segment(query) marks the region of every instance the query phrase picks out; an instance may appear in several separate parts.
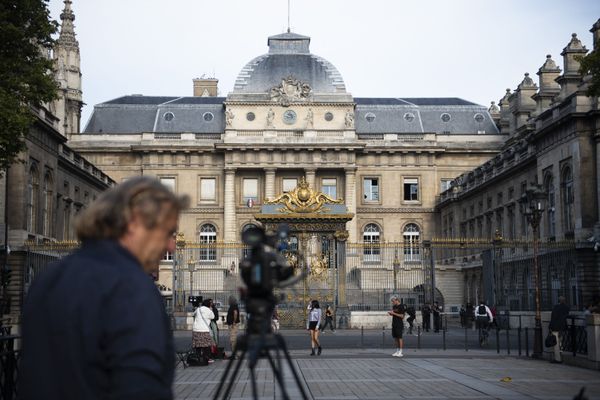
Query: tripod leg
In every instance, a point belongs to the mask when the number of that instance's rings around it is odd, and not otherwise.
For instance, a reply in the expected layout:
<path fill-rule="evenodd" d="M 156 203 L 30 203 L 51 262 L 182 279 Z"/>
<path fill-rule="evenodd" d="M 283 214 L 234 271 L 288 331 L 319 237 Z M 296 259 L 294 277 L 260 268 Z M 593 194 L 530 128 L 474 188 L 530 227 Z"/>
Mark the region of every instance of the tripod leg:
<path fill-rule="evenodd" d="M 300 380 L 300 378 L 293 364 L 283 337 L 278 334 L 275 337 L 279 346 L 282 350 L 289 367 L 290 367 L 296 383 L 301 392 L 303 400 L 308 400 L 308 397 Z"/>
<path fill-rule="evenodd" d="M 277 367 L 274 362 L 270 353 L 266 351 L 266 357 L 268 360 L 270 364 L 272 370 L 277 382 L 278 383 L 282 393 L 284 399 L 288 400 L 289 399 L 283 380 L 283 373 L 281 367 L 282 366 Z"/>
<path fill-rule="evenodd" d="M 230 380 L 229 381 L 223 397 L 224 399 L 228 398 L 232 388 L 234 382 L 239 372 L 242 363 L 246 353 L 246 349 L 244 348 L 239 357 L 229 362 L 222 376 L 217 389 L 213 398 L 215 400 L 217 400 L 222 389 L 232 368 L 235 360 L 236 365 Z M 239 347 L 238 348 L 233 355 L 239 352 L 238 351 Z"/>
<path fill-rule="evenodd" d="M 257 389 L 254 366 L 252 366 L 251 368 L 250 366 L 251 385 L 252 389 L 253 399 L 258 399 L 257 390 Z"/>

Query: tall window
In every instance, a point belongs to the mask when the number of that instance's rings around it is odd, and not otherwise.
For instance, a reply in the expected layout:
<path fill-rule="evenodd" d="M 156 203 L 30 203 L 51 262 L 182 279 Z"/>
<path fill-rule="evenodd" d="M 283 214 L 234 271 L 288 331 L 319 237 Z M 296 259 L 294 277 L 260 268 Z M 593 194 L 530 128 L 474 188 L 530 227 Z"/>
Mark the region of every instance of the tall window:
<path fill-rule="evenodd" d="M 451 184 L 452 180 L 450 179 L 441 179 L 440 184 L 440 193 L 450 189 Z"/>
<path fill-rule="evenodd" d="M 416 178 L 404 178 L 403 183 L 404 181 L 404 200 L 407 201 L 416 201 L 419 199 L 418 194 L 419 189 L 418 184 L 418 179 Z"/>
<path fill-rule="evenodd" d="M 243 181 L 243 203 L 248 203 L 251 199 L 254 203 L 258 201 L 258 179 L 254 178 L 244 178 Z"/>
<path fill-rule="evenodd" d="M 364 261 L 380 261 L 380 231 L 378 226 L 374 224 L 368 224 L 365 228 L 363 233 L 364 251 Z"/>
<path fill-rule="evenodd" d="M 205 224 L 200 227 L 199 240 L 201 245 L 200 252 L 200 261 L 216 261 L 216 248 L 213 243 L 216 243 L 216 229 L 214 225 L 210 224 Z"/>
<path fill-rule="evenodd" d="M 548 173 L 545 178 L 544 186 L 546 191 L 548 195 L 547 208 L 547 219 L 546 217 L 547 235 L 549 237 L 555 237 L 556 233 L 555 212 L 555 194 L 554 183 L 552 174 Z"/>
<path fill-rule="evenodd" d="M 321 192 L 329 196 L 334 199 L 337 199 L 337 182 L 335 178 L 323 178 L 322 181 L 322 187 Z"/>
<path fill-rule="evenodd" d="M 365 201 L 379 201 L 379 187 L 377 178 L 365 178 L 363 182 L 363 195 Z"/>
<path fill-rule="evenodd" d="M 420 234 L 419 227 L 415 224 L 412 223 L 405 226 L 403 234 L 404 242 L 404 260 L 409 262 L 420 261 Z"/>
<path fill-rule="evenodd" d="M 164 186 L 168 187 L 171 191 L 175 192 L 176 190 L 176 181 L 174 177 L 160 177 L 160 181 Z"/>
<path fill-rule="evenodd" d="M 200 202 L 214 202 L 216 199 L 216 178 L 201 178 L 200 183 Z"/>
<path fill-rule="evenodd" d="M 297 179 L 295 178 L 284 178 L 282 181 L 282 186 L 283 192 L 290 192 L 294 190 L 296 188 L 297 184 Z"/>
<path fill-rule="evenodd" d="M 53 180 L 50 172 L 47 172 L 44 177 L 43 190 L 43 235 L 48 236 L 52 236 L 51 230 L 53 225 Z"/>
<path fill-rule="evenodd" d="M 572 172 L 571 168 L 567 166 L 563 169 L 562 178 L 562 197 L 563 219 L 563 226 L 565 232 L 572 232 L 574 228 L 573 225 L 573 205 L 574 201 L 573 192 L 573 181 Z"/>
<path fill-rule="evenodd" d="M 31 166 L 29 173 L 27 189 L 27 231 L 33 233 L 36 231 L 37 215 L 39 209 L 38 205 L 39 197 L 39 178 L 37 166 L 35 164 Z"/>

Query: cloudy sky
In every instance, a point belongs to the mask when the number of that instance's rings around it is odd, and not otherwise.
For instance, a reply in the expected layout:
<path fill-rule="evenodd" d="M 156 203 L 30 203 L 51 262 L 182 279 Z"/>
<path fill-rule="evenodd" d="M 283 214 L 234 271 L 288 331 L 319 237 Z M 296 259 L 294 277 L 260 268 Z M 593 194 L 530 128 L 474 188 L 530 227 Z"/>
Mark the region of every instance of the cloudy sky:
<path fill-rule="evenodd" d="M 291 0 L 291 31 L 311 37 L 311 52 L 331 61 L 342 74 L 348 90 L 356 97 L 460 97 L 486 106 L 502 97 L 506 88 L 514 89 L 528 71 L 533 77 L 549 53 L 562 66 L 560 53 L 569 41 L 572 33 L 577 33 L 586 47 L 592 47 L 590 28 L 600 16 L 600 0 L 501 0 L 423 0 L 410 2 L 401 0 Z M 188 96 L 192 95 L 192 79 L 204 75 L 219 78 L 220 96 L 229 93 L 240 70 L 250 59 L 267 52 L 267 37 L 286 31 L 288 24 L 288 0 L 72 0 L 78 41 L 81 49 L 84 106 L 82 122 L 85 127 L 95 104 L 129 94 Z M 62 0 L 49 0 L 49 6 L 53 18 L 57 20 L 64 5 Z"/>

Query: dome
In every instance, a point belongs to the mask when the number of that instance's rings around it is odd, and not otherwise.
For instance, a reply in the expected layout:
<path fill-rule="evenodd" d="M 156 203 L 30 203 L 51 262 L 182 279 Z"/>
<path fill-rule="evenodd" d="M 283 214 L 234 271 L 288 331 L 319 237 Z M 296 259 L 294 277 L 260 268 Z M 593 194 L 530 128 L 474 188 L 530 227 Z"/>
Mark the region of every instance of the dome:
<path fill-rule="evenodd" d="M 291 77 L 310 86 L 312 93 L 332 94 L 337 93 L 346 93 L 345 84 L 338 70 L 328 61 L 309 52 L 310 37 L 289 32 L 269 37 L 268 42 L 269 52 L 252 60 L 243 67 L 236 80 L 233 92 L 234 94 L 253 93 L 268 93 L 270 89 L 280 84 L 284 79 Z"/>

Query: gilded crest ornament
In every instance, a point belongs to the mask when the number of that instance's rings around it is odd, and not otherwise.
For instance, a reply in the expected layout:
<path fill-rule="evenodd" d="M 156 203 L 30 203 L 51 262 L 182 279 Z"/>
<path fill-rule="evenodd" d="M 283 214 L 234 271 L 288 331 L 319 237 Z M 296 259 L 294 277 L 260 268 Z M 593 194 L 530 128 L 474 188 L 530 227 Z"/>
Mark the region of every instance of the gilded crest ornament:
<path fill-rule="evenodd" d="M 324 193 L 313 191 L 303 177 L 301 177 L 299 182 L 295 189 L 289 192 L 284 193 L 272 200 L 265 201 L 265 204 L 282 204 L 286 206 L 279 209 L 280 212 L 291 213 L 319 213 L 330 209 L 323 207 L 326 203 L 334 204 L 342 204 L 344 199 L 334 199 Z"/>
<path fill-rule="evenodd" d="M 315 279 L 321 280 L 326 278 L 328 267 L 328 262 L 326 254 L 320 253 L 314 258 L 311 263 L 310 276 Z"/>
<path fill-rule="evenodd" d="M 282 79 L 281 84 L 270 89 L 269 93 L 272 101 L 280 104 L 286 106 L 294 102 L 299 102 L 307 100 L 312 90 L 309 84 L 302 82 L 290 75 L 286 78 Z"/>

